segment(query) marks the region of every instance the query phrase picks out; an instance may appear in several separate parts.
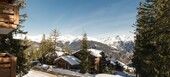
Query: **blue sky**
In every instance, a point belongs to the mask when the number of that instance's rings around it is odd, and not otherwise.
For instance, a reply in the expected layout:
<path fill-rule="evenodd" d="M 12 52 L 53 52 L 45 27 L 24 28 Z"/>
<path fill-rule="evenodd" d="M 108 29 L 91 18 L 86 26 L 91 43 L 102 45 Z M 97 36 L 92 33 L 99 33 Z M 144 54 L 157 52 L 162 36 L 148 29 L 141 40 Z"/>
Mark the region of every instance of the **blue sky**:
<path fill-rule="evenodd" d="M 60 31 L 61 35 L 68 35 L 80 36 L 85 32 L 89 35 L 87 36 L 97 37 L 104 38 L 102 37 L 121 35 L 133 35 L 134 28 L 132 27 L 136 20 L 137 11 L 138 3 L 139 5 L 139 0 L 27 0 L 27 7 L 21 11 L 27 13 L 28 17 L 26 22 L 24 23 L 25 27 L 24 30 L 28 31 L 28 35 L 30 35 L 49 34 L 53 29 L 57 29 Z"/>

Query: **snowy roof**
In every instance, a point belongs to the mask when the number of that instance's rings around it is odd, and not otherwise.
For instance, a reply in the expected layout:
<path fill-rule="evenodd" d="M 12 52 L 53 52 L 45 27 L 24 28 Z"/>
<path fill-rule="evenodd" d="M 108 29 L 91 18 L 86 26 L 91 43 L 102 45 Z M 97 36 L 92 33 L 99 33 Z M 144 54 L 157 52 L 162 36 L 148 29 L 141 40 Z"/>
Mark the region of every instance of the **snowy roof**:
<path fill-rule="evenodd" d="M 103 52 L 101 50 L 93 49 L 88 49 L 89 52 L 90 50 L 90 54 L 96 57 L 101 57 L 101 54 L 99 53 Z M 71 54 L 74 54 L 82 50 L 78 50 L 76 51 L 75 51 Z"/>
<path fill-rule="evenodd" d="M 117 62 L 121 65 L 119 66 L 125 66 L 127 65 L 120 61 Z"/>
<path fill-rule="evenodd" d="M 56 51 L 62 51 L 62 48 L 57 46 L 55 47 Z"/>
<path fill-rule="evenodd" d="M 66 56 L 62 56 L 56 59 L 55 60 L 55 61 L 61 58 L 69 63 L 69 64 L 74 65 L 80 64 L 80 60 L 73 56 L 68 56 L 70 55 Z"/>
<path fill-rule="evenodd" d="M 114 65 L 116 65 L 117 60 L 116 60 L 112 58 L 110 58 L 110 63 Z"/>
<path fill-rule="evenodd" d="M 119 62 L 117 63 L 121 66 L 128 66 L 122 62 L 118 60 L 116 60 L 112 58 L 110 58 L 110 63 L 114 65 L 117 65 L 114 63 Z"/>
<path fill-rule="evenodd" d="M 101 50 L 93 49 L 88 49 L 89 52 L 90 50 L 90 54 L 96 57 L 101 57 L 101 54 L 99 53 L 103 52 Z"/>
<path fill-rule="evenodd" d="M 122 77 L 124 76 L 117 75 L 105 74 L 98 74 L 94 77 Z"/>
<path fill-rule="evenodd" d="M 64 53 L 65 52 L 57 51 L 56 52 L 57 56 L 62 56 Z"/>

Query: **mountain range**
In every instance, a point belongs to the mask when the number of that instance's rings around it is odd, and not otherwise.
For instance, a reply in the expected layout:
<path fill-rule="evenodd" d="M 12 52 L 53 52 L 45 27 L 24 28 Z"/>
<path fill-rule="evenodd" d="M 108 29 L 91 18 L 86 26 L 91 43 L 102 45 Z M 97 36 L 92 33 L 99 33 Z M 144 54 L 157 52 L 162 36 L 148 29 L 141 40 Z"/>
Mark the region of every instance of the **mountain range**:
<path fill-rule="evenodd" d="M 88 46 L 89 50 L 91 48 L 101 50 L 105 52 L 105 53 L 109 55 L 107 56 L 123 61 L 121 62 L 129 63 L 133 54 L 134 40 L 132 36 L 119 36 L 119 35 L 115 37 L 110 37 L 99 39 L 98 39 L 91 37 L 88 36 L 87 39 L 88 37 Z M 61 48 L 62 50 L 66 44 L 72 51 L 72 52 L 76 51 L 80 49 L 81 45 L 82 36 L 76 36 L 68 35 L 64 35 L 66 36 L 61 36 L 57 37 L 57 46 Z M 28 39 L 36 43 L 33 44 L 39 44 L 41 40 L 42 36 L 43 35 L 40 35 L 36 36 L 27 36 Z M 17 35 L 19 36 L 13 36 L 17 39 L 24 39 L 25 35 L 21 36 Z"/>

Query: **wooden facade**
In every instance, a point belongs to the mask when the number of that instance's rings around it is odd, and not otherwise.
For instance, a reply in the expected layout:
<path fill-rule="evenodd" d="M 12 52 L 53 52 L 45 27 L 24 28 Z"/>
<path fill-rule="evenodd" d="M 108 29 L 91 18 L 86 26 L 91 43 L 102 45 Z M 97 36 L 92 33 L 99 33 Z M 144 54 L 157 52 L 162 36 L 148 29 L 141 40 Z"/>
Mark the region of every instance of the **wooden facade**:
<path fill-rule="evenodd" d="M 0 26 L 3 27 L 8 28 L 12 28 L 16 29 L 18 24 L 19 24 L 19 9 L 17 5 L 13 4 L 5 3 L 6 2 L 0 4 Z"/>
<path fill-rule="evenodd" d="M 17 28 L 17 27 L 19 23 L 19 7 L 15 4 L 14 3 L 15 0 L 0 0 L 0 34 L 4 34 L 6 35 L 10 32 Z M 7 53 L 0 53 L 0 77 L 16 77 L 16 64 L 17 58 Z"/>
<path fill-rule="evenodd" d="M 16 77 L 16 62 L 17 58 L 9 54 L 5 53 L 0 53 L 0 77 Z"/>
<path fill-rule="evenodd" d="M 55 60 L 55 63 L 56 67 L 66 69 L 78 69 L 79 67 L 79 62 L 77 58 L 73 56 L 69 59 L 73 58 L 72 59 L 74 58 L 74 60 L 77 59 L 76 63 L 71 63 L 68 61 L 68 57 L 67 56 L 63 56 L 58 58 Z M 67 59 L 64 59 L 64 57 L 67 57 Z M 72 62 L 74 62 L 73 60 Z"/>
<path fill-rule="evenodd" d="M 15 4 L 14 3 L 15 0 L 0 0 L 0 34 L 6 34 L 10 32 L 14 29 L 17 29 L 17 27 L 19 24 L 19 7 Z"/>
<path fill-rule="evenodd" d="M 55 62 L 55 63 L 58 68 L 69 69 L 71 68 L 71 65 L 66 61 L 61 58 L 59 59 Z"/>

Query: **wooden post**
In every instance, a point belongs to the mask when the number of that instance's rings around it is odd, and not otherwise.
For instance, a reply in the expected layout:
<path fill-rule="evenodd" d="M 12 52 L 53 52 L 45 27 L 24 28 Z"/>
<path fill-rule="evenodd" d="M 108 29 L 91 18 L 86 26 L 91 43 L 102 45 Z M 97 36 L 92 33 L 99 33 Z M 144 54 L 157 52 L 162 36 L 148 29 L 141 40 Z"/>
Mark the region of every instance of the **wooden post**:
<path fill-rule="evenodd" d="M 18 58 L 14 57 L 10 59 L 12 60 L 11 67 L 11 77 L 16 77 L 16 63 L 17 59 Z"/>

